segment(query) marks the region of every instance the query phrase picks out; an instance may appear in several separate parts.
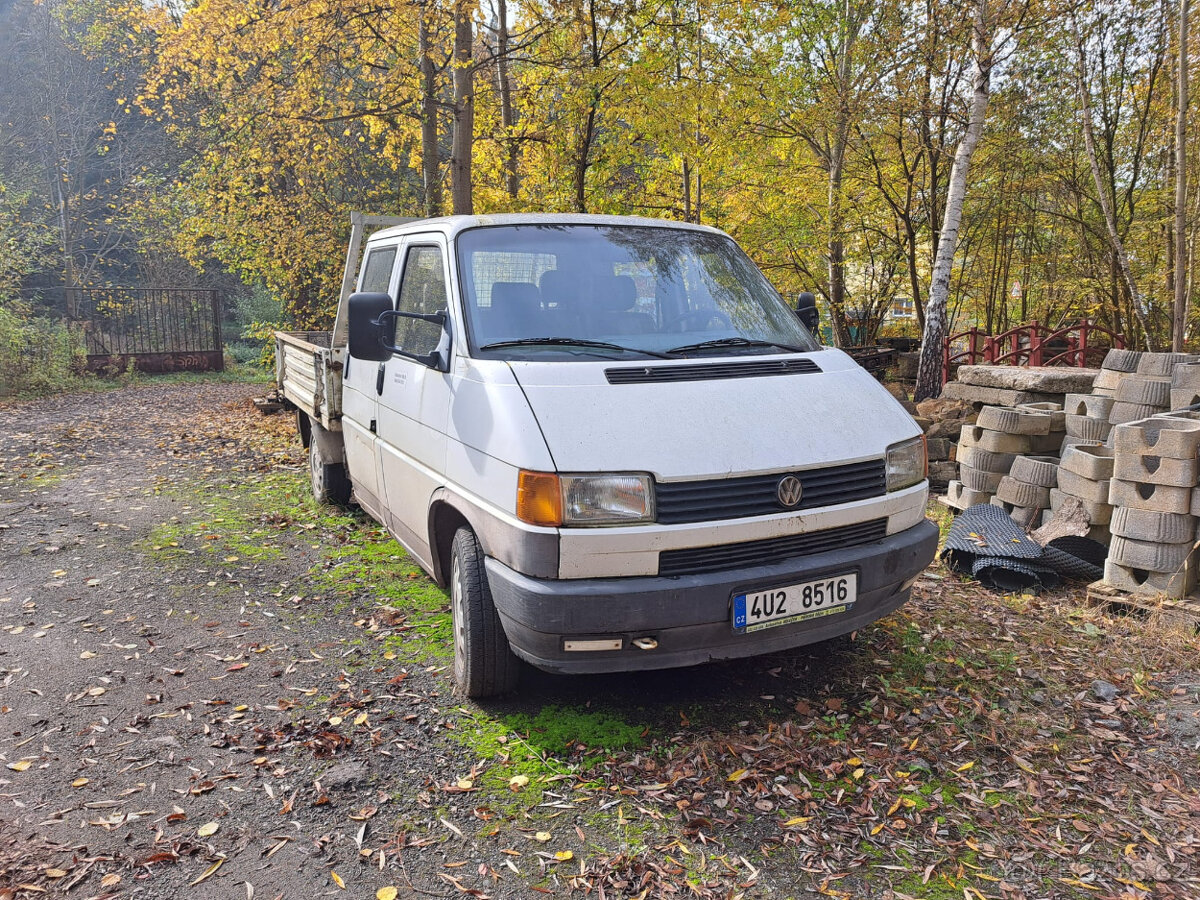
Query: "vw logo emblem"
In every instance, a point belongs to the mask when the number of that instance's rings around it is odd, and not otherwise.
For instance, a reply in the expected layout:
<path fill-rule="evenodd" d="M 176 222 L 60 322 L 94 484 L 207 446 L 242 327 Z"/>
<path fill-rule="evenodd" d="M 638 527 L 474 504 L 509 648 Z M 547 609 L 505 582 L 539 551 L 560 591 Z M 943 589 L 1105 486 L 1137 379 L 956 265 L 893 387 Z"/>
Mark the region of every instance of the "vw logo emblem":
<path fill-rule="evenodd" d="M 793 475 L 787 475 L 778 482 L 776 491 L 779 504 L 786 509 L 794 509 L 800 504 L 803 494 L 803 486 L 799 478 Z"/>

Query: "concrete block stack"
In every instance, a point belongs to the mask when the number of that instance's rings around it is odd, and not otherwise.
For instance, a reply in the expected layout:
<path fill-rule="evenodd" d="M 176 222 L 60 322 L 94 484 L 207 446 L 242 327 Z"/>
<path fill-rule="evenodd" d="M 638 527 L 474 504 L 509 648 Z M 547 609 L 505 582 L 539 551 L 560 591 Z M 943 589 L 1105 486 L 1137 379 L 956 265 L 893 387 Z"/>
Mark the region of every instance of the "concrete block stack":
<path fill-rule="evenodd" d="M 1174 367 L 1191 359 L 1190 355 L 1179 353 L 1141 353 L 1137 360 L 1135 372 L 1125 372 L 1118 380 L 1114 389 L 1114 402 L 1110 410 L 1109 423 L 1115 425 L 1136 421 L 1167 411 L 1171 405 L 1171 392 Z"/>
<path fill-rule="evenodd" d="M 957 455 L 959 466 L 959 479 L 949 483 L 946 504 L 961 510 L 977 504 L 990 503 L 1017 459 L 1034 454 L 1035 441 L 1042 447 L 1048 441 L 1055 419 L 1049 411 L 985 406 L 980 412 L 975 424 L 963 427 L 960 434 Z M 1014 488 L 1005 493 L 1015 497 L 1020 489 Z"/>
<path fill-rule="evenodd" d="M 1057 475 L 1057 487 L 1050 491 L 1050 505 L 1052 513 L 1059 512 L 1067 498 L 1074 498 L 1082 507 L 1092 528 L 1088 536 L 1103 543 L 1109 543 L 1109 529 L 1113 508 L 1109 501 L 1110 484 L 1114 471 L 1114 450 L 1099 444 L 1085 444 L 1066 448 L 1063 453 Z"/>
<path fill-rule="evenodd" d="M 1058 482 L 1059 462 L 1058 457 L 1042 456 L 1019 456 L 1014 461 L 1008 474 L 1001 477 L 991 503 L 1004 509 L 1015 521 L 1027 527 L 1038 526 L 1044 511 L 1050 509 L 1051 501 L 1050 494 Z"/>
<path fill-rule="evenodd" d="M 1192 552 L 1196 528 L 1193 500 L 1200 474 L 1200 416 L 1160 416 L 1119 425 L 1113 429 L 1114 464 L 1108 499 L 1113 508 L 1111 526 L 1113 537 L 1103 579 L 1112 587 L 1129 592 L 1159 591 L 1173 597 L 1183 597 L 1195 587 L 1197 562 Z"/>

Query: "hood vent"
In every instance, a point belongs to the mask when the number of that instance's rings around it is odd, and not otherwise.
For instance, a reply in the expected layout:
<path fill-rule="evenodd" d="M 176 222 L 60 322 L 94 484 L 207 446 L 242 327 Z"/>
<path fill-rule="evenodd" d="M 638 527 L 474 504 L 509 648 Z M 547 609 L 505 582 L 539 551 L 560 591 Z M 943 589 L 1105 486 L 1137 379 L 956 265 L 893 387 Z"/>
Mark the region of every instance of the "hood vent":
<path fill-rule="evenodd" d="M 608 382 L 615 385 L 712 380 L 736 378 L 819 373 L 823 370 L 809 358 L 758 360 L 680 365 L 665 365 L 612 368 L 605 370 Z"/>

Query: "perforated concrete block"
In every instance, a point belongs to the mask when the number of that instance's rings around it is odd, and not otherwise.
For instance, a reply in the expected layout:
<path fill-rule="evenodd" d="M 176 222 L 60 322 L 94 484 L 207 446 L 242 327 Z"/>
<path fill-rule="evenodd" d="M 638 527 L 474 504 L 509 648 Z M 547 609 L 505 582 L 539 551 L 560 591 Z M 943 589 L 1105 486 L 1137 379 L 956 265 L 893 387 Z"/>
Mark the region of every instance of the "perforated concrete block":
<path fill-rule="evenodd" d="M 1100 396 L 1093 394 L 1069 394 L 1065 396 L 1063 406 L 1064 414 L 1080 417 L 1088 417 L 1107 420 L 1112 405 L 1115 400 L 1111 397 Z"/>
<path fill-rule="evenodd" d="M 1141 375 L 1170 376 L 1175 366 L 1181 363 L 1186 363 L 1195 361 L 1191 354 L 1177 353 L 1163 352 L 1165 353 L 1143 353 L 1137 364 L 1137 373 Z"/>
<path fill-rule="evenodd" d="M 1170 409 L 1173 411 L 1180 410 L 1195 405 L 1200 404 L 1200 388 L 1172 388 L 1170 395 Z"/>
<path fill-rule="evenodd" d="M 1121 372 L 1137 372 L 1138 363 L 1142 355 L 1140 351 L 1113 348 L 1109 350 L 1102 363 L 1102 370 Z"/>
<path fill-rule="evenodd" d="M 1115 507 L 1123 506 L 1169 513 L 1190 513 L 1192 489 L 1165 485 L 1159 485 L 1141 482 L 1131 482 L 1115 478 L 1109 481 L 1110 488 L 1108 502 Z"/>
<path fill-rule="evenodd" d="M 1118 564 L 1129 568 L 1149 570 L 1155 572 L 1174 572 L 1182 567 L 1191 550 L 1191 542 L 1171 544 L 1137 540 L 1118 536 L 1114 536 L 1110 545 L 1110 558 Z"/>
<path fill-rule="evenodd" d="M 1107 438 L 1113 426 L 1104 418 L 1066 414 L 1065 421 L 1067 435 L 1093 441 L 1102 441 Z"/>
<path fill-rule="evenodd" d="M 1114 394 L 1117 386 L 1126 373 L 1106 369 L 1102 369 L 1095 381 L 1093 385 L 1092 393 L 1110 396 Z"/>
<path fill-rule="evenodd" d="M 956 453 L 956 457 L 960 465 L 970 467 L 980 471 L 1007 474 L 1016 458 L 1016 453 L 998 453 L 960 444 Z"/>
<path fill-rule="evenodd" d="M 1031 509 L 1044 509 L 1049 507 L 1049 488 L 1036 485 L 1017 480 L 1011 476 L 1003 476 L 995 493 L 996 498 L 1016 506 Z"/>
<path fill-rule="evenodd" d="M 1129 403 L 1122 401 L 1116 401 L 1111 408 L 1109 415 L 1109 423 L 1115 425 L 1124 424 L 1152 416 L 1165 410 L 1165 406 L 1159 406 Z"/>
<path fill-rule="evenodd" d="M 999 472 L 991 472 L 980 470 L 964 465 L 959 465 L 959 479 L 964 486 L 971 490 L 994 494 L 1001 480 L 1006 474 Z"/>
<path fill-rule="evenodd" d="M 1195 538 L 1196 518 L 1191 515 L 1163 513 L 1154 511 L 1122 507 L 1113 512 L 1110 527 L 1113 534 L 1124 538 L 1168 544 L 1190 543 Z"/>
<path fill-rule="evenodd" d="M 976 491 L 966 488 L 960 481 L 951 481 L 948 486 L 946 498 L 947 505 L 960 510 L 964 510 L 972 506 L 980 504 L 987 504 L 993 498 L 990 493 Z"/>
<path fill-rule="evenodd" d="M 1166 376 L 1154 376 L 1132 375 L 1123 379 L 1117 387 L 1115 395 L 1116 401 L 1153 406 L 1167 407 L 1170 401 L 1171 379 Z"/>
<path fill-rule="evenodd" d="M 1119 454 L 1154 455 L 1178 459 L 1196 458 L 1200 449 L 1200 420 L 1165 415 L 1117 426 L 1113 431 L 1113 445 Z"/>
<path fill-rule="evenodd" d="M 1196 459 L 1174 459 L 1147 454 L 1143 455 L 1121 453 L 1116 456 L 1113 476 L 1123 480 L 1191 488 L 1195 487 L 1200 469 L 1200 462 Z"/>
<path fill-rule="evenodd" d="M 1200 363 L 1181 363 L 1174 368 L 1172 375 L 1172 389 L 1191 389 L 1200 392 Z"/>
<path fill-rule="evenodd" d="M 1030 453 L 1038 456 L 1059 455 L 1062 440 L 1065 436 L 1064 432 L 1057 431 L 1044 435 L 1030 435 Z"/>
<path fill-rule="evenodd" d="M 1102 445 L 1102 442 L 1089 440 L 1068 435 L 1064 437 L 1060 450 L 1060 456 L 1072 447 L 1079 446 Z"/>
<path fill-rule="evenodd" d="M 1060 466 L 1058 477 L 1058 488 L 1066 493 L 1083 500 L 1099 503 L 1111 503 L 1109 496 L 1109 480 L 1092 480 Z"/>
<path fill-rule="evenodd" d="M 1161 594 L 1171 598 L 1180 598 L 1186 596 L 1195 586 L 1195 567 L 1191 561 L 1180 571 L 1173 573 L 1156 573 L 1119 564 L 1110 558 L 1105 563 L 1104 581 L 1112 587 L 1131 593 L 1147 595 L 1156 595 Z"/>
<path fill-rule="evenodd" d="M 1095 482 L 1105 482 L 1113 476 L 1115 451 L 1102 445 L 1083 445 L 1070 448 L 1064 452 L 1060 462 L 1059 479 L 1063 470 Z"/>
<path fill-rule="evenodd" d="M 1069 497 L 1081 504 L 1090 523 L 1094 524 L 1105 525 L 1109 522 L 1113 513 L 1113 507 L 1106 502 L 1098 502 L 1075 497 L 1059 489 L 1050 489 L 1050 507 L 1052 511 L 1057 512 L 1063 504 L 1065 498 Z"/>
<path fill-rule="evenodd" d="M 1013 435 L 1046 435 L 1051 429 L 1052 420 L 1049 415 L 1033 412 L 1019 407 L 1010 409 L 996 406 L 985 406 L 980 411 L 976 425 L 985 429 Z"/>
<path fill-rule="evenodd" d="M 1023 456 L 1016 459 L 1009 473 L 1015 480 L 1042 487 L 1049 488 L 1056 487 L 1059 462 L 1058 458 L 1043 456 Z"/>
<path fill-rule="evenodd" d="M 978 425 L 963 427 L 959 442 L 961 447 L 970 448 L 974 447 L 996 453 L 1003 453 L 1024 454 L 1030 452 L 1031 448 L 1030 436 L 1026 434 L 1011 434 L 987 429 Z"/>
<path fill-rule="evenodd" d="M 1042 414 L 1050 416 L 1051 421 L 1050 432 L 1061 432 L 1065 430 L 1065 414 L 1063 405 L 1059 403 L 1049 402 L 1020 404 L 1016 409 L 1037 414 Z"/>

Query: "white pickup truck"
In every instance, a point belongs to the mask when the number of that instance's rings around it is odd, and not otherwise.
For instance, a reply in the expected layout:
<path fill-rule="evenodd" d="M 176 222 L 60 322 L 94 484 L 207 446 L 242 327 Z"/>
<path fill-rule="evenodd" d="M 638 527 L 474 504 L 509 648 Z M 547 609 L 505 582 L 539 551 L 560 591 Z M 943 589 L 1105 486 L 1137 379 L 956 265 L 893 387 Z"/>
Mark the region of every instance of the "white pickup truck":
<path fill-rule="evenodd" d="M 714 228 L 635 218 L 567 215 L 500 215 L 419 220 L 377 231 L 367 239 L 351 294 L 364 219 L 357 219 L 333 333 L 278 334 L 277 377 L 282 398 L 297 408 L 300 433 L 309 450 L 314 493 L 323 500 L 354 501 L 380 522 L 451 596 L 456 683 L 471 698 L 511 691 L 522 659 L 548 672 L 583 673 L 673 667 L 781 650 L 851 632 L 899 607 L 936 550 L 937 530 L 926 518 L 926 453 L 921 430 L 891 395 L 845 354 L 813 340 L 816 312 L 809 295 L 793 311 L 731 238 Z"/>

